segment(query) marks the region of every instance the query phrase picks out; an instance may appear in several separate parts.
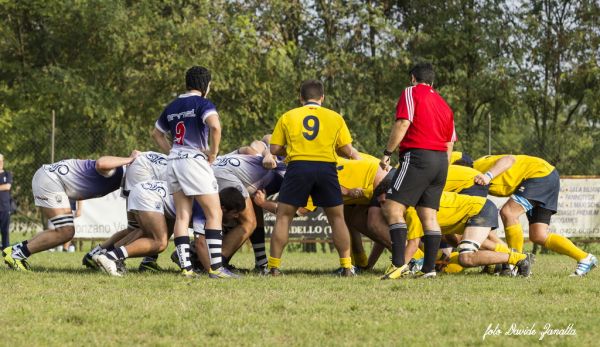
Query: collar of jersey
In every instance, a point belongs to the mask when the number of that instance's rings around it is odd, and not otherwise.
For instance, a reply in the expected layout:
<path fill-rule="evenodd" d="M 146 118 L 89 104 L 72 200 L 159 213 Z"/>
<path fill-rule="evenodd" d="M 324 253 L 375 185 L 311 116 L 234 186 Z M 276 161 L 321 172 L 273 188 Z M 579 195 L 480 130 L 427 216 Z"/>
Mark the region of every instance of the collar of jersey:
<path fill-rule="evenodd" d="M 315 102 L 305 102 L 307 103 L 303 104 L 303 106 L 318 106 L 320 107 L 321 105 Z"/>
<path fill-rule="evenodd" d="M 179 98 L 183 98 L 193 96 L 198 96 L 202 97 L 203 96 L 199 93 L 193 92 L 194 91 L 189 91 L 189 92 L 179 95 Z"/>

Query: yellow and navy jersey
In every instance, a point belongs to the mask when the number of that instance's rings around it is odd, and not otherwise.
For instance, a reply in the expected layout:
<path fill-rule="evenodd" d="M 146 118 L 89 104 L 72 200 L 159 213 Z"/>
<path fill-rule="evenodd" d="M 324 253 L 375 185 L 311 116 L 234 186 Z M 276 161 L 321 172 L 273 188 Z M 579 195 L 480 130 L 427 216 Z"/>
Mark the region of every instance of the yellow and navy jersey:
<path fill-rule="evenodd" d="M 368 205 L 373 196 L 374 188 L 373 184 L 379 167 L 379 159 L 365 153 L 359 152 L 361 160 L 353 160 L 342 158 L 338 158 L 337 165 L 338 180 L 341 186 L 350 189 L 359 188 L 363 190 L 364 196 L 360 198 L 343 197 L 343 203 L 346 205 Z M 306 209 L 312 211 L 317 208 L 313 205 L 311 197 L 308 199 Z"/>
<path fill-rule="evenodd" d="M 464 195 L 452 192 L 443 192 L 441 197 L 439 210 L 437 214 L 437 218 L 443 234 L 447 234 L 462 233 L 468 220 L 480 212 L 486 203 L 487 199 L 483 197 Z M 415 209 L 411 207 L 405 212 L 405 217 L 408 227 L 408 239 L 414 239 L 423 236 L 423 229 Z"/>
<path fill-rule="evenodd" d="M 473 187 L 475 184 L 474 178 L 481 173 L 480 172 L 472 168 L 460 165 L 449 165 L 448 172 L 446 182 L 444 187 L 444 191 L 451 192 L 455 192 L 459 193 L 464 190 Z"/>
<path fill-rule="evenodd" d="M 333 163 L 337 162 L 338 157 L 336 153 L 336 149 L 352 142 L 351 136 L 343 117 L 338 113 L 314 103 L 308 103 L 303 106 L 289 111 L 280 117 L 273 132 L 270 143 L 275 145 L 286 146 L 287 155 L 286 162 L 302 160 L 309 161 L 329 162 Z"/>
<path fill-rule="evenodd" d="M 510 168 L 492 179 L 490 183 L 489 193 L 495 196 L 504 197 L 512 195 L 525 179 L 544 177 L 550 174 L 555 168 L 543 159 L 531 156 L 523 155 L 514 155 L 516 160 Z M 477 159 L 474 163 L 474 168 L 483 173 L 487 172 L 498 160 L 507 155 L 493 155 L 484 157 Z"/>

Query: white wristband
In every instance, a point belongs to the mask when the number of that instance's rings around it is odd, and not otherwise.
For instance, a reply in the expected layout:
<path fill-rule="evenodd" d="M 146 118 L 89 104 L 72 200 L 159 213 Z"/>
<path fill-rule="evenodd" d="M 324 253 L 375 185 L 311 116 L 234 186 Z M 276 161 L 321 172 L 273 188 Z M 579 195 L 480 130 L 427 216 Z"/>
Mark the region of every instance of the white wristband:
<path fill-rule="evenodd" d="M 494 175 L 489 171 L 487 171 L 484 175 L 488 176 L 490 179 L 491 181 L 494 177 Z"/>

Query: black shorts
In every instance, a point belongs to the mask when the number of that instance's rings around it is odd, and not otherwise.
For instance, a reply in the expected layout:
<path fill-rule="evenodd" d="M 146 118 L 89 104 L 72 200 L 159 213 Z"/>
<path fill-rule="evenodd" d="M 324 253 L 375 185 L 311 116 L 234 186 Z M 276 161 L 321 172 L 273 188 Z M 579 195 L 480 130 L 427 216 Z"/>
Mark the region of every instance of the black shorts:
<path fill-rule="evenodd" d="M 491 200 L 486 200 L 484 205 L 478 214 L 470 218 L 466 223 L 466 227 L 472 226 L 475 227 L 489 227 L 493 230 L 498 228 L 498 210 L 495 204 Z"/>
<path fill-rule="evenodd" d="M 307 203 L 309 195 L 311 196 L 314 205 L 321 207 L 330 207 L 342 205 L 343 201 L 335 163 L 331 163 L 312 161 L 292 161 L 288 165 L 279 193 L 278 201 L 297 207 L 304 207 Z"/>
<path fill-rule="evenodd" d="M 396 168 L 392 168 L 381 181 L 379 184 L 382 184 L 387 181 L 392 181 L 393 178 L 397 170 Z M 377 187 L 374 188 L 374 193 L 369 203 L 369 207 L 381 207 L 381 205 L 379 201 L 378 202 L 378 197 L 375 193 L 375 190 L 377 190 Z"/>
<path fill-rule="evenodd" d="M 474 184 L 474 185 L 468 188 L 464 189 L 459 192 L 456 192 L 465 195 L 474 196 L 487 197 L 489 190 L 489 185 L 484 185 Z"/>
<path fill-rule="evenodd" d="M 446 181 L 448 169 L 448 159 L 447 152 L 418 149 L 410 149 L 400 154 L 400 165 L 394 178 L 390 189 L 387 193 L 386 199 L 390 199 L 398 202 L 406 206 L 419 206 L 426 207 L 438 210 L 441 196 Z"/>
<path fill-rule="evenodd" d="M 558 171 L 555 169 L 548 175 L 544 177 L 525 179 L 517 189 L 514 194 L 525 198 L 531 202 L 533 206 L 538 206 L 551 211 L 553 214 L 557 212 L 558 202 L 558 198 L 560 190 L 560 179 Z"/>

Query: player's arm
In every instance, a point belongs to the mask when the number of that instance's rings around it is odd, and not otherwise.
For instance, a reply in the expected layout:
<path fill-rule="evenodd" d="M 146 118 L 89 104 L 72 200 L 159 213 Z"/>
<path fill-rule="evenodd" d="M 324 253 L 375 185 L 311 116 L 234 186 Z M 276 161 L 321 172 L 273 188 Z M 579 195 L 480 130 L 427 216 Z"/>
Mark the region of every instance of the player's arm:
<path fill-rule="evenodd" d="M 364 192 L 362 188 L 347 188 L 341 185 L 340 185 L 342 196 L 352 198 L 360 198 L 364 196 Z"/>
<path fill-rule="evenodd" d="M 336 149 L 336 153 L 340 156 L 348 159 L 352 159 L 356 160 L 360 159 L 360 156 L 358 155 L 358 151 L 355 150 L 351 144 L 347 144 L 343 146 Z"/>
<path fill-rule="evenodd" d="M 486 173 L 477 175 L 474 179 L 476 184 L 484 185 L 488 185 L 493 178 L 496 177 L 512 167 L 517 159 L 512 155 L 506 155 L 496 161 L 494 164 Z"/>
<path fill-rule="evenodd" d="M 380 164 L 381 167 L 386 170 L 389 170 L 390 157 L 397 147 L 398 148 L 400 143 L 404 137 L 411 123 L 408 119 L 402 119 L 397 120 L 392 127 L 389 139 L 385 148 L 385 152 L 381 159 Z"/>
<path fill-rule="evenodd" d="M 83 200 L 77 200 L 76 203 L 76 212 L 74 217 L 80 217 L 82 214 L 82 210 Z"/>
<path fill-rule="evenodd" d="M 1 184 L 0 187 L 0 191 L 7 191 L 11 189 L 11 184 L 9 183 L 5 183 L 7 184 Z"/>
<path fill-rule="evenodd" d="M 452 142 L 447 142 L 447 152 L 449 166 L 452 162 L 452 159 L 451 161 L 452 155 L 454 142 L 450 141 Z"/>
<path fill-rule="evenodd" d="M 277 162 L 275 157 L 271 154 L 270 149 L 269 142 L 270 144 L 271 135 L 267 134 L 259 141 L 253 141 L 251 147 L 263 156 L 262 166 L 266 169 L 273 169 L 277 167 Z"/>
<path fill-rule="evenodd" d="M 209 129 L 209 143 L 210 149 L 208 153 L 206 153 L 208 156 L 208 162 L 213 163 L 217 156 L 219 149 L 221 138 L 221 127 L 218 115 L 214 114 L 209 116 L 205 119 L 205 123 Z"/>
<path fill-rule="evenodd" d="M 266 199 L 266 195 L 264 190 L 257 190 L 252 199 L 256 206 L 260 207 L 264 210 L 265 210 L 274 214 L 276 214 L 277 204 L 275 201 L 268 200 Z"/>
<path fill-rule="evenodd" d="M 115 169 L 122 166 L 127 165 L 134 161 L 136 157 L 141 153 L 135 149 L 129 157 L 103 156 L 96 160 L 95 167 L 97 172 L 103 176 L 108 177 L 112 176 Z"/>
<path fill-rule="evenodd" d="M 283 146 L 274 144 L 270 144 L 270 153 L 274 155 L 283 156 L 287 156 L 286 148 Z"/>
<path fill-rule="evenodd" d="M 155 142 L 159 147 L 162 152 L 167 154 L 170 152 L 171 148 L 171 144 L 168 140 L 165 133 L 164 133 L 159 129 L 155 127 L 152 132 L 152 137 Z"/>

